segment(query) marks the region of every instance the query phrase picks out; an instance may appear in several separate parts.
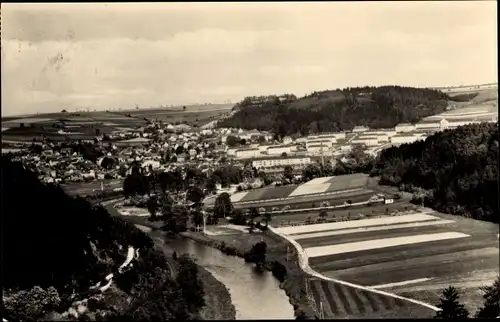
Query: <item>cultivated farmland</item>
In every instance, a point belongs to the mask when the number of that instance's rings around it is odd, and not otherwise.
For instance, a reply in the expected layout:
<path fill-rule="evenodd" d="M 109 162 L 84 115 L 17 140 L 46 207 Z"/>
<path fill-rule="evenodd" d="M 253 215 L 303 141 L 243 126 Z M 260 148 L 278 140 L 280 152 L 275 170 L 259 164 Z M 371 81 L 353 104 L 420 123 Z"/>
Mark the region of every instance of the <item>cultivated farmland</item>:
<path fill-rule="evenodd" d="M 391 217 L 364 219 L 355 221 L 277 228 L 294 239 L 303 247 L 309 258 L 310 265 L 317 271 L 329 277 L 436 304 L 441 290 L 452 284 L 462 291 L 461 296 L 470 310 L 475 311 L 482 297 L 478 286 L 491 284 L 499 271 L 498 225 L 442 214 L 426 209 L 424 213 Z M 335 312 L 334 302 L 326 311 Z M 323 290 L 322 296 L 328 297 L 327 290 Z"/>
<path fill-rule="evenodd" d="M 360 189 L 351 192 L 341 193 L 321 194 L 292 197 L 288 197 L 284 200 L 276 200 L 270 201 L 263 200 L 240 203 L 240 202 L 234 204 L 235 208 L 260 207 L 268 208 L 290 206 L 290 209 L 299 209 L 317 207 L 324 201 L 328 201 L 331 206 L 337 205 L 341 205 L 349 201 L 353 203 L 368 201 L 375 193 L 373 190 L 365 189 Z"/>

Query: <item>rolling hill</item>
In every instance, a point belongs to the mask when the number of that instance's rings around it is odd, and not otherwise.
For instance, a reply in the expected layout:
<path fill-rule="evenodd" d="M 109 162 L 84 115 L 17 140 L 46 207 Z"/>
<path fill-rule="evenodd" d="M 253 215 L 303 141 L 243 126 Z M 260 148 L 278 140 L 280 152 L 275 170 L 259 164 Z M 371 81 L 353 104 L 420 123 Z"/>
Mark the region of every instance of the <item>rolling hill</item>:
<path fill-rule="evenodd" d="M 312 93 L 303 97 L 283 100 L 281 97 L 273 96 L 257 98 L 247 98 L 235 106 L 233 115 L 221 121 L 219 125 L 223 127 L 234 127 L 272 131 L 280 135 L 302 134 L 340 131 L 349 130 L 358 125 L 364 125 L 373 128 L 386 128 L 393 127 L 397 124 L 408 122 L 415 123 L 427 116 L 443 113 L 448 105 L 449 96 L 437 90 L 396 86 L 384 86 L 382 87 L 363 87 L 332 90 Z"/>

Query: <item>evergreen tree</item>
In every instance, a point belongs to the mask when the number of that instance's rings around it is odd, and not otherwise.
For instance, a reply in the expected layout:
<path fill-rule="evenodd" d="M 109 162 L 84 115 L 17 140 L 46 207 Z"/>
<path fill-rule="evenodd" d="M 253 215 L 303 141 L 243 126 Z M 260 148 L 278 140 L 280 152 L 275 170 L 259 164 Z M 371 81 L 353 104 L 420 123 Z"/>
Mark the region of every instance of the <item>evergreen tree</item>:
<path fill-rule="evenodd" d="M 459 295 L 457 290 L 452 286 L 451 286 L 444 290 L 441 298 L 440 299 L 440 303 L 436 306 L 442 310 L 438 311 L 435 318 L 442 319 L 463 319 L 468 318 L 469 312 L 465 309 L 464 305 L 459 302 Z"/>
<path fill-rule="evenodd" d="M 484 293 L 483 297 L 484 301 L 484 304 L 476 314 L 476 318 L 497 318 L 500 314 L 500 276 L 491 286 L 483 287 L 482 290 Z"/>

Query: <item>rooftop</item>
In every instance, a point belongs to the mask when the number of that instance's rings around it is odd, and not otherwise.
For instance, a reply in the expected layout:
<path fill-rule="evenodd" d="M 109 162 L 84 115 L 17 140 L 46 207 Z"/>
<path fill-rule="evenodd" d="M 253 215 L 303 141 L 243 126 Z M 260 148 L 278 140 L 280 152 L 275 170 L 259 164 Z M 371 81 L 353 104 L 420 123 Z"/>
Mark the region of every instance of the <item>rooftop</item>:
<path fill-rule="evenodd" d="M 311 158 L 307 156 L 303 156 L 299 155 L 299 156 L 292 155 L 290 156 L 268 156 L 256 158 L 253 159 L 253 161 L 264 161 L 269 160 L 286 159 L 302 159 L 306 158 L 310 159 Z"/>

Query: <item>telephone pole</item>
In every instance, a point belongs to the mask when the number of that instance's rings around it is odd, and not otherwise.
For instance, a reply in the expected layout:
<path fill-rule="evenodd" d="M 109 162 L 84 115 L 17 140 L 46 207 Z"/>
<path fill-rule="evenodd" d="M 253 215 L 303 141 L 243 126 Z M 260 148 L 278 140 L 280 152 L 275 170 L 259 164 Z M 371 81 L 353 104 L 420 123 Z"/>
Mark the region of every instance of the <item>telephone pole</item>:
<path fill-rule="evenodd" d="M 321 163 L 321 177 L 323 177 L 324 165 L 324 159 L 323 146 L 323 142 L 320 142 L 320 147 Z"/>

